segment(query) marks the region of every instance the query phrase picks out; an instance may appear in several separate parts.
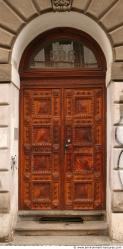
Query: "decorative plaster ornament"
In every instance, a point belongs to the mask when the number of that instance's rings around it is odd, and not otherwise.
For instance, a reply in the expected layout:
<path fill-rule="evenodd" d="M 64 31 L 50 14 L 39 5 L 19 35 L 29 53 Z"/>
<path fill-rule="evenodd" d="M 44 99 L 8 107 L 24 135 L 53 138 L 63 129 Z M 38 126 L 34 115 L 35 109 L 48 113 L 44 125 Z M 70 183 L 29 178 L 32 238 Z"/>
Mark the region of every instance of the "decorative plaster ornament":
<path fill-rule="evenodd" d="M 117 128 L 116 126 L 115 133 L 115 139 L 118 144 L 123 146 L 123 126 L 118 126 Z"/>
<path fill-rule="evenodd" d="M 121 152 L 119 154 L 117 166 L 117 169 L 122 169 L 123 171 L 123 150 L 121 150 Z"/>
<path fill-rule="evenodd" d="M 119 179 L 119 181 L 121 185 L 121 186 L 123 190 L 123 149 L 119 148 L 115 148 L 112 152 L 113 152 L 114 165 L 113 166 L 115 174 L 117 174 Z"/>
<path fill-rule="evenodd" d="M 72 1 L 74 0 L 51 0 L 52 2 L 52 6 L 54 11 L 70 11 L 72 6 Z"/>

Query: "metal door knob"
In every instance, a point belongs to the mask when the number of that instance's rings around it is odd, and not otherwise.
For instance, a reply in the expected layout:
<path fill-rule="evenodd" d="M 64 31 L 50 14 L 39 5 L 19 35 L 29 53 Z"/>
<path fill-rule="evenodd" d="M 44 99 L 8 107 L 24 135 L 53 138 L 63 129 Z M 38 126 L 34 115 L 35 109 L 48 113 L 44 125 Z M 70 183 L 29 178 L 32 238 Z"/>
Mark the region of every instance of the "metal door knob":
<path fill-rule="evenodd" d="M 67 149 L 71 144 L 71 140 L 69 139 L 68 138 L 65 144 L 65 149 Z"/>

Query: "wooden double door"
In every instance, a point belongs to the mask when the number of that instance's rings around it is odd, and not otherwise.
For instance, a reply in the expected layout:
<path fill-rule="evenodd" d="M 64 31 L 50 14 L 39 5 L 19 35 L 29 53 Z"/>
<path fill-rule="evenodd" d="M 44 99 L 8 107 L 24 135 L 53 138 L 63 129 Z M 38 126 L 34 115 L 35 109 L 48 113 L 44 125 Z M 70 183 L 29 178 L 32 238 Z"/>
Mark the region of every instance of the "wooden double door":
<path fill-rule="evenodd" d="M 20 208 L 34 210 L 99 210 L 104 209 L 105 205 L 105 90 L 103 85 L 83 85 L 75 84 L 71 87 L 65 83 L 64 86 L 58 86 L 51 87 L 51 85 L 42 87 L 37 85 L 36 87 L 23 87 L 21 91 L 21 105 L 20 110 L 21 114 L 20 137 Z"/>

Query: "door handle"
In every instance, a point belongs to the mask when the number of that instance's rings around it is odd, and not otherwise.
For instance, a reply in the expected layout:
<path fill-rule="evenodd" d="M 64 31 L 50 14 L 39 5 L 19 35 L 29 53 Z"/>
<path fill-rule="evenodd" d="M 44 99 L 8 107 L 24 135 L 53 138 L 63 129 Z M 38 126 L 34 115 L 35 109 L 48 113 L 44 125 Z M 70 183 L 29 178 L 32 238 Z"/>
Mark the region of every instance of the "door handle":
<path fill-rule="evenodd" d="M 67 140 L 65 144 L 65 149 L 66 151 L 67 147 L 68 149 L 71 144 L 71 139 L 67 139 Z"/>

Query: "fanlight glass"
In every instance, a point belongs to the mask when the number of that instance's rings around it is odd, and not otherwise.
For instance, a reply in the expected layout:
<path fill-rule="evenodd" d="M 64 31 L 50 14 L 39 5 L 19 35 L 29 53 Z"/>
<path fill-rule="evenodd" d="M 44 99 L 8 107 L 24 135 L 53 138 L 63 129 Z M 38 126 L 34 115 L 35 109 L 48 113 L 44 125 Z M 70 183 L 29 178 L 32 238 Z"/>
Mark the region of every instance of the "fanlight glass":
<path fill-rule="evenodd" d="M 47 42 L 43 45 L 38 48 L 32 56 L 29 64 L 29 68 L 32 69 L 39 69 L 55 68 L 57 69 L 61 68 L 65 69 L 76 68 L 97 68 L 98 64 L 95 56 L 92 50 L 85 45 L 82 41 L 74 40 L 60 39 L 56 39 L 58 40 L 53 40 L 49 42 Z"/>

